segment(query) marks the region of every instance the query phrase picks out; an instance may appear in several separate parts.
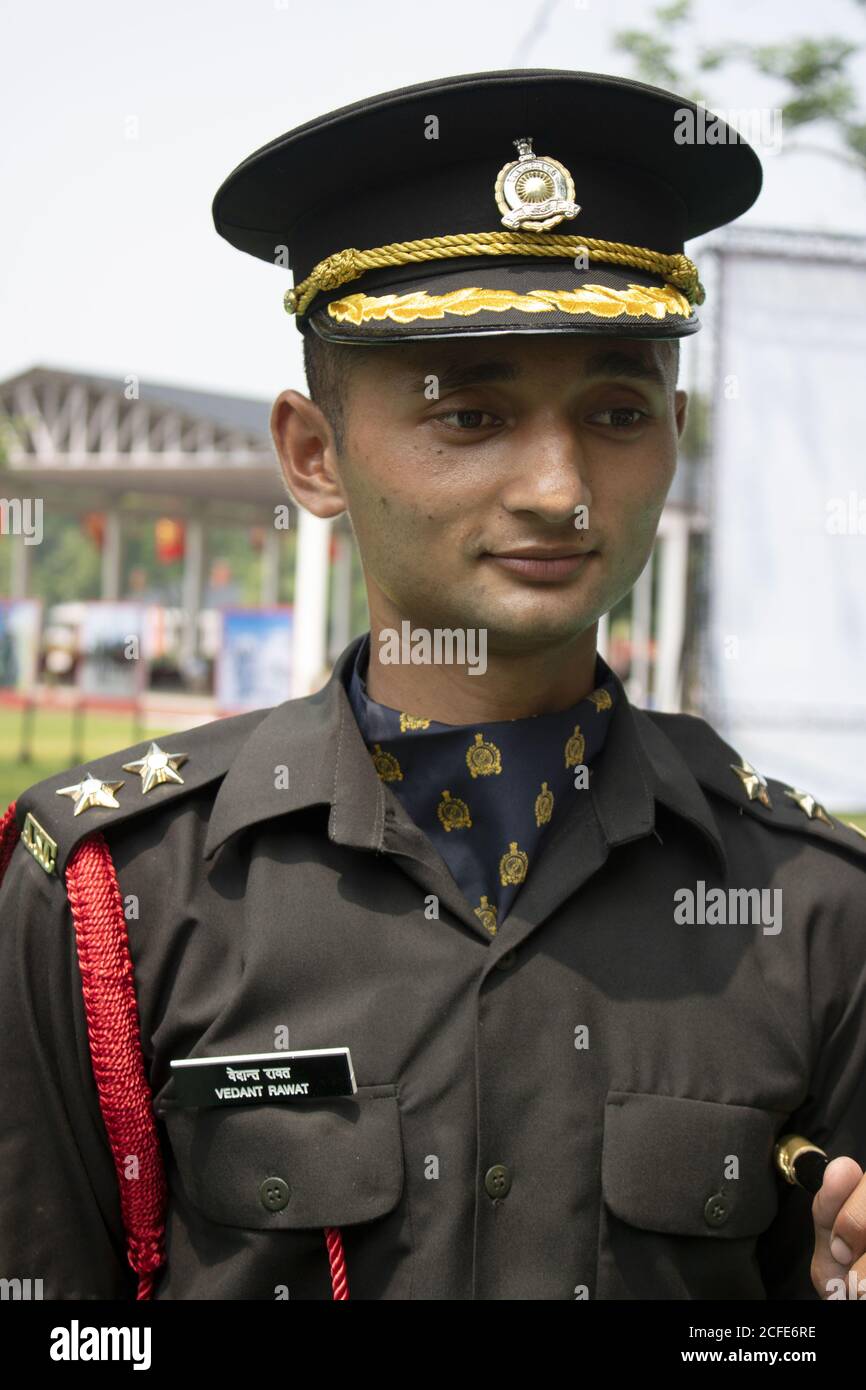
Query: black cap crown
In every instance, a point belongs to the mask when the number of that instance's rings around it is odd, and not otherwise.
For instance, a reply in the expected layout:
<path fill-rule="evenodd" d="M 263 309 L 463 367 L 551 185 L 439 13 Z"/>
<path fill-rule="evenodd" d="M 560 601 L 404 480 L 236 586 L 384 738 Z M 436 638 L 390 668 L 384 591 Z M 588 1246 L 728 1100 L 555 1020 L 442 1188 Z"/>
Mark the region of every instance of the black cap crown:
<path fill-rule="evenodd" d="M 684 242 L 740 216 L 761 191 L 761 166 L 755 153 L 730 126 L 712 116 L 710 140 L 703 110 L 690 101 L 639 83 L 605 75 L 553 70 L 516 70 L 459 76 L 385 93 L 328 114 L 283 135 L 244 160 L 220 188 L 212 207 L 217 230 L 232 244 L 263 259 L 290 265 L 295 283 L 285 298 L 299 328 L 332 340 L 367 342 L 501 332 L 606 333 L 634 337 L 678 337 L 696 330 L 703 293 L 696 268 L 684 253 Z"/>

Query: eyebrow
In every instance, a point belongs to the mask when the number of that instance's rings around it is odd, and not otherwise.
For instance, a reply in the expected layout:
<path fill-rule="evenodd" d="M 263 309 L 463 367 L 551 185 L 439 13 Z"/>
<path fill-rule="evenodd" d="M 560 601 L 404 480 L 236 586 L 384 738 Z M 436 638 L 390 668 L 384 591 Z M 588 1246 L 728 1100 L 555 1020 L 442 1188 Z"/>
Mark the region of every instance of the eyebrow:
<path fill-rule="evenodd" d="M 413 378 L 407 389 L 411 394 L 424 390 L 430 375 L 437 376 L 439 391 L 459 389 L 467 386 L 495 382 L 512 381 L 518 378 L 520 374 L 519 369 L 511 362 L 499 359 L 485 362 L 465 363 L 453 362 L 438 372 L 434 371 L 418 378 Z"/>
<path fill-rule="evenodd" d="M 586 362 L 586 375 L 591 376 L 606 376 L 647 381 L 663 386 L 667 384 L 666 373 L 656 358 L 636 357 L 620 350 L 609 350 L 592 355 Z"/>
<path fill-rule="evenodd" d="M 589 378 L 606 377 L 644 381 L 663 386 L 667 384 L 666 374 L 655 358 L 636 357 L 626 352 L 613 349 L 592 354 L 583 365 L 582 374 Z M 513 363 L 504 358 L 472 363 L 453 362 L 437 374 L 440 392 L 460 389 L 474 385 L 507 382 L 519 379 L 522 371 Z M 430 374 L 413 379 L 407 389 L 413 393 L 424 390 Z"/>

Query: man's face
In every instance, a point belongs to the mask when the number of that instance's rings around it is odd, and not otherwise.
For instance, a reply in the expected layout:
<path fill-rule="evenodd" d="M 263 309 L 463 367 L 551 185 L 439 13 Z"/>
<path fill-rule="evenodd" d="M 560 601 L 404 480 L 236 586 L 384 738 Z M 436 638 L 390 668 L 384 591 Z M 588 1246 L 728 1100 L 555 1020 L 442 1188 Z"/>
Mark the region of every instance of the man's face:
<path fill-rule="evenodd" d="M 353 365 L 346 384 L 344 446 L 336 462 L 335 488 L 350 513 L 366 576 L 373 624 L 396 626 L 405 618 L 415 627 L 486 628 L 489 651 L 527 651 L 576 638 L 629 591 L 647 561 L 675 467 L 677 438 L 684 422 L 685 394 L 675 391 L 669 346 L 652 342 L 533 334 L 445 340 L 382 347 Z M 580 556 L 555 567 L 505 562 L 504 553 L 537 549 Z M 586 525 L 575 526 L 581 508 L 587 510 Z"/>

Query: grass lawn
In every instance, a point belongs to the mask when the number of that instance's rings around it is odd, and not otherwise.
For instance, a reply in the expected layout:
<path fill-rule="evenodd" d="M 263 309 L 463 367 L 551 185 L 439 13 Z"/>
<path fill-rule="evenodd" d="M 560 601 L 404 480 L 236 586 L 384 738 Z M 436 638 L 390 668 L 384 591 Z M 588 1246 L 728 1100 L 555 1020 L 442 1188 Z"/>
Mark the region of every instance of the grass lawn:
<path fill-rule="evenodd" d="M 72 765 L 75 760 L 72 753 L 72 721 L 68 712 L 36 711 L 32 731 L 33 761 L 23 763 L 18 760 L 21 732 L 20 711 L 0 708 L 0 812 L 24 790 L 34 783 Z M 85 715 L 83 742 L 85 759 L 98 757 L 147 737 L 158 737 L 173 731 L 159 725 L 146 725 L 138 732 L 129 714 L 118 715 L 100 711 Z M 827 808 L 844 820 L 852 820 L 866 831 L 866 810 L 858 814 Z"/>
<path fill-rule="evenodd" d="M 21 711 L 0 707 L 0 812 L 30 785 L 75 764 L 76 760 L 72 748 L 72 718 L 66 711 L 37 710 L 33 718 L 31 737 L 32 761 L 24 762 L 19 761 L 22 721 Z M 171 731 L 163 726 L 147 725 L 137 732 L 131 715 L 97 711 L 85 715 L 83 725 L 83 755 L 85 759 L 94 758 L 128 746 L 146 737 L 156 738 Z"/>

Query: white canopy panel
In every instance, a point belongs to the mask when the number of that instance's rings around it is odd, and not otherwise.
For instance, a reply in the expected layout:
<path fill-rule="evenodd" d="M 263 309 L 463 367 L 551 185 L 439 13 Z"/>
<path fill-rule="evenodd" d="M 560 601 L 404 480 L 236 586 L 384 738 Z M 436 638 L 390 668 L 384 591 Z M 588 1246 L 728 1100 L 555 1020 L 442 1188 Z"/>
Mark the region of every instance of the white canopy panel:
<path fill-rule="evenodd" d="M 714 410 L 709 656 L 709 721 L 761 772 L 811 792 L 832 811 L 866 808 L 866 332 L 866 247 L 847 238 L 835 252 L 769 255 L 765 251 L 722 251 L 722 305 Z"/>

